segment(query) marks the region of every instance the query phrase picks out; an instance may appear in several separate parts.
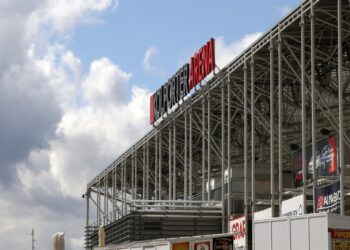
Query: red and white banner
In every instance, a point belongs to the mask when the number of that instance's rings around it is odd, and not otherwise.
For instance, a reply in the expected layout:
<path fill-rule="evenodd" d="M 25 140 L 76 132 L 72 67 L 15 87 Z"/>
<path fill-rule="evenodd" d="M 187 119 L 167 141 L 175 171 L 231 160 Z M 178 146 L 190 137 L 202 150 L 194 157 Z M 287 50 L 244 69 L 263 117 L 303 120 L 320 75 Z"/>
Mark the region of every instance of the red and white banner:
<path fill-rule="evenodd" d="M 245 217 L 243 216 L 240 217 L 230 220 L 229 225 L 229 232 L 234 234 L 233 235 L 235 249 L 239 250 L 240 249 L 245 249 L 245 245 L 246 229 L 246 224 Z"/>

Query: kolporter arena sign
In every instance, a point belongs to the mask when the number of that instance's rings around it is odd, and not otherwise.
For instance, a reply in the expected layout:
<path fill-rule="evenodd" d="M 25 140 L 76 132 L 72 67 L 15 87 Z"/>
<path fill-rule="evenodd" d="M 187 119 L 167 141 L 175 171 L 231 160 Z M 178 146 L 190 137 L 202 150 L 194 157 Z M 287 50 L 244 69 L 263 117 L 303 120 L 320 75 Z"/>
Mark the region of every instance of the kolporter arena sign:
<path fill-rule="evenodd" d="M 150 97 L 150 123 L 152 124 L 160 118 L 166 113 L 176 104 L 182 99 L 201 81 L 209 74 L 214 70 L 215 66 L 215 41 L 212 37 L 191 59 L 190 64 L 188 62 L 184 65 L 160 88 Z"/>

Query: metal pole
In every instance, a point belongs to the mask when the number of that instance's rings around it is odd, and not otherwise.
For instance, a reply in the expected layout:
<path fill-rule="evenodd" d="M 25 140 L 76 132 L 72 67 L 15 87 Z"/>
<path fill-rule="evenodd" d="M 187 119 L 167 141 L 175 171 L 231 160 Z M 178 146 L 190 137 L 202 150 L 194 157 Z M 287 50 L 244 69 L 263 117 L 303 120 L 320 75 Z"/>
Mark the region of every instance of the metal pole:
<path fill-rule="evenodd" d="M 212 200 L 211 199 L 211 142 L 210 144 L 211 138 L 211 120 L 210 122 L 211 116 L 211 101 L 210 92 L 208 92 L 208 100 L 207 104 L 208 108 L 208 121 L 207 119 L 208 125 L 208 131 L 207 150 L 207 165 L 208 171 L 207 169 L 208 175 L 208 201 Z"/>
<path fill-rule="evenodd" d="M 205 124 L 205 98 L 203 93 L 202 102 L 202 139 L 202 200 L 205 200 Z"/>
<path fill-rule="evenodd" d="M 301 109 L 302 115 L 302 161 L 303 181 L 303 213 L 306 214 L 306 176 L 306 142 L 306 117 L 305 88 L 305 31 L 304 12 L 302 8 L 300 27 L 301 27 L 301 82 L 301 101 L 302 111 Z"/>
<path fill-rule="evenodd" d="M 158 134 L 156 134 L 155 137 L 155 168 L 154 181 L 155 179 L 154 192 L 155 200 L 158 200 L 158 160 L 157 162 L 158 156 Z"/>
<path fill-rule="evenodd" d="M 275 196 L 274 171 L 274 118 L 274 67 L 274 46 L 272 37 L 272 33 L 270 33 L 270 48 L 269 46 L 270 54 L 270 183 L 271 209 L 272 217 L 274 217 Z"/>
<path fill-rule="evenodd" d="M 134 176 L 135 166 L 134 161 L 135 157 L 134 159 L 134 151 L 132 148 L 131 161 L 132 159 L 131 164 L 131 171 L 132 169 L 131 179 L 132 183 L 131 184 L 132 191 L 131 192 L 133 201 L 135 198 L 135 186 L 134 179 L 135 181 Z"/>
<path fill-rule="evenodd" d="M 119 220 L 119 215 L 123 216 L 123 197 L 122 192 L 123 184 L 122 171 L 122 167 L 123 166 L 119 165 L 120 173 L 120 189 L 119 194 L 120 198 L 121 208 L 120 212 L 118 214 L 118 218 Z"/>
<path fill-rule="evenodd" d="M 143 200 L 147 198 L 145 198 L 146 188 L 146 172 L 145 174 L 146 170 L 146 153 L 145 142 L 143 145 L 143 157 L 142 172 L 143 176 L 141 177 L 143 178 L 142 181 L 142 198 Z"/>
<path fill-rule="evenodd" d="M 134 182 L 135 186 L 134 193 L 135 191 L 134 198 L 137 199 L 138 197 L 138 168 L 137 170 L 138 166 L 138 158 L 137 153 L 138 153 L 137 149 L 135 149 L 134 158 L 134 176 L 135 180 Z"/>
<path fill-rule="evenodd" d="M 254 219 L 255 205 L 255 74 L 254 59 L 254 55 L 252 52 L 251 59 L 251 168 L 252 166 L 251 173 L 251 209 L 252 219 Z"/>
<path fill-rule="evenodd" d="M 312 162 L 313 176 L 312 181 L 313 185 L 313 211 L 315 214 L 316 210 L 316 199 L 315 195 L 316 185 L 316 179 L 315 175 L 316 171 L 316 130 L 315 115 L 316 117 L 315 108 L 315 31 L 314 27 L 315 21 L 314 13 L 313 0 L 311 0 L 311 12 L 310 16 L 311 20 L 311 70 L 311 125 L 312 147 Z"/>
<path fill-rule="evenodd" d="M 175 200 L 177 199 L 176 190 L 177 172 L 176 165 L 176 132 L 176 123 L 174 120 L 173 127 L 173 200 Z M 175 206 L 175 203 L 174 204 Z"/>
<path fill-rule="evenodd" d="M 344 215 L 345 210 L 344 201 L 344 181 L 343 183 L 344 177 L 344 145 L 343 141 L 344 137 L 343 110 L 343 82 L 342 78 L 343 74 L 343 56 L 342 39 L 343 41 L 342 32 L 342 1 L 338 0 L 337 13 L 338 11 L 338 84 L 339 106 L 339 137 L 338 135 L 339 141 L 339 160 L 340 182 L 340 192 L 341 198 L 340 205 L 341 215 Z"/>
<path fill-rule="evenodd" d="M 100 215 L 101 217 L 100 210 L 100 179 L 99 177 L 97 188 L 97 224 L 100 225 Z"/>
<path fill-rule="evenodd" d="M 281 33 L 280 26 L 279 24 L 278 31 L 278 125 L 279 123 L 278 130 L 278 147 L 279 173 L 279 213 L 281 216 L 281 208 L 283 197 L 283 168 L 282 163 L 283 165 L 282 158 L 282 46 Z"/>
<path fill-rule="evenodd" d="M 169 128 L 168 126 L 169 131 L 168 138 L 168 174 L 168 200 L 172 200 L 172 132 L 172 123 L 169 123 Z"/>
<path fill-rule="evenodd" d="M 124 204 L 125 214 L 123 215 L 127 215 L 127 203 L 126 194 L 127 188 L 126 190 L 127 177 L 126 166 L 127 168 L 126 160 L 125 158 L 124 162 L 125 160 L 124 167 Z"/>
<path fill-rule="evenodd" d="M 192 184 L 193 178 L 192 174 L 193 168 L 193 144 L 192 121 L 192 107 L 190 107 L 189 112 L 189 149 L 189 199 L 191 202 L 192 198 L 193 189 Z"/>
<path fill-rule="evenodd" d="M 183 182 L 184 188 L 184 200 L 187 200 L 188 196 L 187 191 L 187 187 L 188 175 L 187 177 L 188 169 L 188 161 L 187 157 L 188 153 L 187 151 L 188 145 L 188 136 L 187 132 L 188 128 L 188 108 L 186 107 L 184 114 L 185 118 L 184 131 L 184 184 Z M 185 203 L 184 203 L 185 205 L 187 204 Z"/>
<path fill-rule="evenodd" d="M 88 189 L 85 195 L 86 201 L 86 228 L 88 231 L 89 223 L 89 204 L 90 196 L 90 192 Z"/>
<path fill-rule="evenodd" d="M 104 216 L 105 225 L 108 224 L 108 195 L 107 182 L 108 178 L 107 174 L 105 174 L 104 179 L 104 212 L 105 218 Z"/>
<path fill-rule="evenodd" d="M 122 218 L 124 215 L 124 197 L 123 186 L 124 188 L 123 184 L 124 180 L 123 173 L 124 159 L 119 167 L 120 169 L 120 192 L 121 198 L 120 196 L 121 204 L 121 208 L 122 206 L 121 213 Z"/>
<path fill-rule="evenodd" d="M 248 106 L 247 102 L 248 98 L 247 93 L 248 78 L 247 71 L 247 62 L 245 57 L 244 64 L 244 212 L 246 229 L 245 232 L 246 232 L 245 239 L 245 244 L 246 250 L 248 247 L 248 195 L 248 179 L 247 181 L 248 175 L 248 125 L 247 112 Z"/>
<path fill-rule="evenodd" d="M 222 184 L 221 191 L 222 212 L 222 233 L 224 233 L 226 228 L 225 223 L 225 180 L 224 176 L 225 164 L 225 95 L 224 90 L 225 84 L 224 86 L 224 82 L 222 79 L 221 90 L 221 145 L 221 182 L 222 180 L 221 186 Z"/>
<path fill-rule="evenodd" d="M 227 87 L 227 106 L 228 104 L 227 113 L 227 170 L 228 174 L 227 197 L 227 223 L 226 223 L 228 226 L 228 221 L 231 215 L 231 201 L 232 203 L 231 195 L 231 191 L 232 187 L 231 182 L 231 174 L 232 176 L 231 167 L 231 86 L 230 82 L 228 82 Z"/>
<path fill-rule="evenodd" d="M 115 165 L 114 176 L 114 189 L 113 187 L 114 193 L 113 199 L 114 201 L 114 220 L 118 219 L 117 218 L 117 206 L 118 208 L 117 199 L 117 180 L 118 182 L 117 175 L 117 169 Z"/>
<path fill-rule="evenodd" d="M 158 197 L 160 201 L 162 198 L 162 158 L 163 160 L 162 153 L 162 134 L 160 130 L 159 133 L 159 160 L 158 158 L 159 164 L 159 173 L 158 171 L 159 177 L 159 193 Z"/>
<path fill-rule="evenodd" d="M 147 160 L 146 165 L 147 163 L 146 168 L 146 195 L 147 199 L 150 199 L 149 192 L 149 140 L 147 137 L 146 148 L 146 158 Z"/>

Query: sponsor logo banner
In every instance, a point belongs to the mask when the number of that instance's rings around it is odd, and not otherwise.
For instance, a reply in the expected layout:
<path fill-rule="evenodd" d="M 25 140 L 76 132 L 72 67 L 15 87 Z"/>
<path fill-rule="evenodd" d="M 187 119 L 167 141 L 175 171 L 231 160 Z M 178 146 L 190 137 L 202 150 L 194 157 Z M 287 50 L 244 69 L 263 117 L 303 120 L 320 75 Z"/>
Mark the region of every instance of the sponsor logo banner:
<path fill-rule="evenodd" d="M 209 241 L 204 241 L 200 242 L 194 242 L 194 250 L 211 250 L 211 242 Z"/>
<path fill-rule="evenodd" d="M 335 213 L 340 214 L 340 182 L 338 181 L 334 183 L 323 187 L 317 187 L 315 191 L 315 198 L 316 212 L 324 212 Z"/>
<path fill-rule="evenodd" d="M 191 62 L 185 64 L 162 86 L 152 95 L 150 97 L 150 124 L 154 124 L 161 117 L 168 112 L 181 100 L 190 93 L 191 90 L 201 81 L 215 69 L 215 40 L 211 39 L 191 58 Z"/>
<path fill-rule="evenodd" d="M 227 236 L 225 237 L 213 238 L 213 250 L 233 250 L 233 240 L 232 236 Z M 237 249 L 236 247 L 235 249 Z"/>
<path fill-rule="evenodd" d="M 190 249 L 189 245 L 190 246 L 189 242 L 182 242 L 180 243 L 173 243 L 172 246 L 172 250 L 188 250 Z"/>
<path fill-rule="evenodd" d="M 243 215 L 242 217 L 236 218 L 232 220 L 230 220 L 229 225 L 229 232 L 234 234 L 233 235 L 235 249 L 244 249 L 245 247 L 246 227 L 246 223 L 245 218 Z"/>
<path fill-rule="evenodd" d="M 319 141 L 316 145 L 316 176 L 333 176 L 337 175 L 337 145 L 336 136 L 332 136 Z M 294 186 L 299 187 L 303 185 L 302 160 L 302 152 L 298 151 L 293 154 L 293 168 Z M 313 165 L 312 146 L 310 143 L 306 148 L 306 164 L 307 179 L 311 182 L 313 175 Z"/>
<path fill-rule="evenodd" d="M 304 202 L 303 195 L 299 195 L 290 199 L 282 201 L 282 206 L 281 208 L 282 216 L 294 216 L 303 215 L 304 207 Z"/>
<path fill-rule="evenodd" d="M 330 249 L 333 250 L 341 250 L 350 249 L 350 230 L 334 229 L 330 228 L 328 229 L 329 237 L 331 240 L 331 245 Z"/>

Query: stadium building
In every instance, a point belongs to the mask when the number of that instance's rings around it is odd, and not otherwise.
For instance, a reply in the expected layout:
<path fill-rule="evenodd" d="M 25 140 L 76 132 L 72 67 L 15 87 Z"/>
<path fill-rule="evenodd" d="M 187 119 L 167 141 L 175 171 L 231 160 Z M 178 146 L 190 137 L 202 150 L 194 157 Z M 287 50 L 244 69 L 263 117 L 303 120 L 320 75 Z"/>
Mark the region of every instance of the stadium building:
<path fill-rule="evenodd" d="M 97 230 L 100 225 L 105 226 L 107 244 L 112 244 L 150 239 L 234 232 L 243 234 L 234 237 L 242 240 L 245 247 L 250 250 L 251 221 L 258 218 L 267 218 L 325 212 L 350 215 L 350 27 L 350 2 L 343 0 L 307 0 L 279 22 L 224 68 L 218 68 L 215 64 L 215 41 L 211 39 L 182 67 L 150 97 L 150 119 L 153 129 L 131 147 L 88 183 L 86 193 L 86 249 L 92 249 L 98 242 Z"/>

